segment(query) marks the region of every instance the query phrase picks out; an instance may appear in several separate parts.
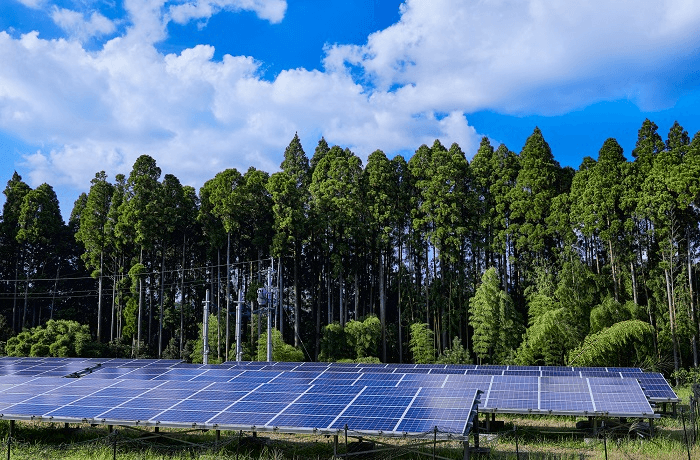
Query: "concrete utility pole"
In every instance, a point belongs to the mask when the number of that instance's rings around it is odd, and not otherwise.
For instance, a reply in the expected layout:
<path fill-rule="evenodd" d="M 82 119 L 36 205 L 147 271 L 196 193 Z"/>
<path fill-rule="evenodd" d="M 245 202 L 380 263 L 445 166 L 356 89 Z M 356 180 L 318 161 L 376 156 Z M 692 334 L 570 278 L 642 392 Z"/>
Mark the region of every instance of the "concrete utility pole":
<path fill-rule="evenodd" d="M 271 259 L 272 265 L 267 274 L 267 292 L 268 296 L 267 323 L 267 362 L 272 362 L 272 339 L 271 335 L 272 325 L 272 314 L 274 305 L 272 295 L 272 272 L 274 269 L 274 259 Z"/>
<path fill-rule="evenodd" d="M 209 305 L 209 299 L 210 293 L 207 289 L 204 305 L 203 312 L 203 330 L 202 334 L 203 346 L 203 364 L 208 364 L 209 345 L 208 344 L 208 327 Z"/>
<path fill-rule="evenodd" d="M 242 336 L 241 338 L 242 330 L 241 324 L 242 320 L 242 307 L 244 303 L 243 299 L 244 297 L 242 286 L 238 291 L 238 300 L 236 303 L 236 328 L 235 332 L 236 338 L 236 361 L 240 362 L 242 358 Z"/>
<path fill-rule="evenodd" d="M 272 268 L 267 271 L 266 287 L 257 289 L 257 298 L 259 306 L 259 312 L 267 311 L 267 355 L 266 359 L 268 363 L 272 361 L 272 339 L 271 335 L 272 329 L 272 312 L 274 307 L 271 284 Z"/>

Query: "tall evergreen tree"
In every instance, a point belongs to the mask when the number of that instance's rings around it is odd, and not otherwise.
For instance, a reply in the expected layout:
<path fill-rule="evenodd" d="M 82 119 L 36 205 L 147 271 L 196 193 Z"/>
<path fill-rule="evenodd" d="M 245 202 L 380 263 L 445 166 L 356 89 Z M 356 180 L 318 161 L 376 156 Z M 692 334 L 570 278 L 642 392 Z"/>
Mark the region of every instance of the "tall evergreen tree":
<path fill-rule="evenodd" d="M 17 234 L 20 228 L 19 218 L 22 204 L 26 195 L 32 190 L 22 179 L 20 175 L 15 171 L 3 192 L 5 199 L 3 206 L 0 241 L 2 252 L 2 257 L 5 262 L 3 272 L 5 279 L 13 279 L 12 292 L 11 323 L 13 331 L 18 331 L 21 327 L 17 309 L 18 297 L 18 282 L 23 254 L 22 248 L 17 239 Z"/>
<path fill-rule="evenodd" d="M 92 276 L 98 279 L 97 322 L 97 329 L 96 336 L 99 343 L 102 337 L 102 311 L 104 266 L 105 252 L 109 243 L 110 236 L 107 232 L 108 215 L 114 190 L 112 185 L 108 182 L 105 171 L 97 173 L 91 183 L 91 187 L 85 203 L 85 207 L 80 215 L 79 228 L 75 235 L 76 240 L 82 244 L 85 251 L 81 256 L 86 265 L 92 272 Z"/>

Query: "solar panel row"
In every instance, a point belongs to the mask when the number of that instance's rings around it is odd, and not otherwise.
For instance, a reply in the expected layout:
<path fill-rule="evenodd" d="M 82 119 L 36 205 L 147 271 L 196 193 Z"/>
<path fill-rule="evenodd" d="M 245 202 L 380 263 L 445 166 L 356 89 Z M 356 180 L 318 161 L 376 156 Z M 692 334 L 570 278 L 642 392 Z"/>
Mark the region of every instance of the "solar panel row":
<path fill-rule="evenodd" d="M 98 423 L 214 427 L 221 429 L 281 429 L 285 431 L 330 432 L 344 428 L 386 434 L 420 433 L 434 429 L 458 435 L 470 429 L 477 392 L 482 391 L 480 411 L 494 412 L 653 417 L 653 411 L 639 383 L 648 375 L 637 370 L 589 369 L 575 370 L 519 367 L 493 366 L 437 366 L 304 363 L 228 363 L 221 365 L 193 365 L 174 360 L 134 360 L 118 359 L 105 361 L 25 358 L 15 359 L 0 360 L 0 410 L 4 418 L 39 418 L 60 421 L 91 419 Z M 653 374 L 647 376 L 656 385 L 650 390 L 668 394 L 670 388 L 661 375 Z M 82 367 L 84 378 L 67 380 L 48 377 Z M 32 380 L 29 375 L 42 376 Z"/>
<path fill-rule="evenodd" d="M 478 389 L 419 388 L 402 389 L 397 396 L 396 388 L 384 387 L 325 385 L 302 385 L 292 386 L 276 383 L 274 377 L 267 377 L 267 382 L 257 382 L 260 377 L 225 383 L 157 380 L 64 379 L 49 377 L 31 377 L 13 376 L 0 378 L 0 411 L 5 419 L 38 419 L 46 421 L 87 421 L 96 423 L 149 425 L 240 430 L 274 430 L 300 432 L 333 433 L 343 429 L 388 435 L 422 434 L 437 429 L 442 435 L 463 436 L 469 433 L 473 420 Z"/>
<path fill-rule="evenodd" d="M 285 370 L 301 373 L 311 372 L 314 376 L 324 372 L 344 373 L 348 376 L 333 376 L 335 380 L 353 381 L 358 374 L 369 373 L 376 374 L 380 373 L 406 375 L 411 374 L 445 375 L 449 374 L 466 375 L 487 375 L 549 377 L 604 377 L 624 379 L 635 379 L 640 383 L 649 401 L 654 403 L 669 402 L 679 402 L 680 400 L 662 375 L 657 373 L 644 373 L 638 368 L 582 368 L 534 366 L 505 366 L 445 365 L 328 363 L 248 362 L 229 362 L 219 365 L 193 365 L 171 360 L 112 360 L 104 363 L 98 371 L 107 373 L 113 378 L 120 376 L 127 378 L 142 378 L 153 373 L 153 378 L 186 379 L 188 374 L 194 379 L 216 379 L 226 381 L 235 376 L 237 371 L 278 372 Z"/>

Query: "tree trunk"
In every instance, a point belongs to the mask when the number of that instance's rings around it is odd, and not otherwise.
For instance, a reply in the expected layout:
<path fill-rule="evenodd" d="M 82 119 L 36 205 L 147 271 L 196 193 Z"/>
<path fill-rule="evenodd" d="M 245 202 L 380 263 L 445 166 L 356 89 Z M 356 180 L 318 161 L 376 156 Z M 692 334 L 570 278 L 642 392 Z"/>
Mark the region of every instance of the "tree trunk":
<path fill-rule="evenodd" d="M 98 292 L 98 301 L 97 324 L 97 342 L 100 343 L 102 335 L 102 301 L 103 279 L 103 257 L 104 251 L 100 251 L 100 267 L 99 271 Z"/>
<path fill-rule="evenodd" d="M 401 304 L 402 298 L 401 296 L 402 292 L 401 288 L 402 284 L 402 269 L 403 265 L 402 256 L 403 254 L 402 245 L 400 241 L 398 250 L 399 250 L 398 280 L 398 298 L 397 302 L 398 322 L 398 337 L 399 341 L 398 345 L 399 349 L 399 363 L 402 363 L 403 349 L 402 344 L 403 340 L 402 335 L 402 325 Z"/>
<path fill-rule="evenodd" d="M 299 251 L 295 248 L 294 265 L 293 269 L 294 285 L 294 341 L 295 347 L 299 347 L 300 343 L 300 325 L 301 303 L 301 293 L 299 283 Z M 320 315 L 316 320 L 317 322 L 317 329 L 320 329 Z M 320 330 L 318 330 L 316 335 L 320 334 Z"/>
<path fill-rule="evenodd" d="M 676 333 L 675 313 L 669 269 L 667 267 L 664 271 L 666 284 L 667 297 L 669 310 L 669 322 L 671 330 L 673 349 L 674 371 L 678 372 L 679 368 L 678 345 Z M 677 376 L 676 378 L 676 385 L 679 384 Z"/>
<path fill-rule="evenodd" d="M 689 286 L 690 317 L 692 328 L 691 344 L 692 348 L 694 367 L 698 368 L 698 354 L 697 339 L 698 325 L 696 319 L 693 284 L 692 269 L 692 259 L 690 237 L 688 229 L 686 229 L 687 255 L 688 287 Z"/>
<path fill-rule="evenodd" d="M 619 302 L 619 289 L 617 276 L 612 244 L 612 240 L 608 240 L 608 246 L 610 259 L 611 271 L 613 280 L 614 290 L 614 297 L 616 302 Z"/>
<path fill-rule="evenodd" d="M 141 329 L 143 306 L 143 295 L 142 276 L 143 275 L 139 274 L 139 297 L 137 325 L 137 337 L 136 350 L 138 354 L 142 337 Z M 143 247 L 140 254 L 140 263 L 142 263 Z"/>
<path fill-rule="evenodd" d="M 354 277 L 354 319 L 359 320 L 361 316 L 360 311 L 360 281 L 359 270 L 356 269 Z"/>
<path fill-rule="evenodd" d="M 380 250 L 379 257 L 379 291 L 380 299 L 379 297 L 380 309 L 381 336 L 382 344 L 382 362 L 386 362 L 386 310 L 385 291 L 384 268 L 384 260 L 383 252 Z"/>
<path fill-rule="evenodd" d="M 180 329 L 179 352 L 179 357 L 182 358 L 183 347 L 184 337 L 184 317 L 185 295 L 185 285 L 184 281 L 185 277 L 185 259 L 186 241 L 186 237 L 183 233 L 182 259 L 182 263 L 181 267 L 182 271 L 181 280 L 181 286 L 180 319 Z"/>
<path fill-rule="evenodd" d="M 221 280 L 221 272 L 220 255 L 220 251 L 218 248 L 217 253 L 217 281 L 216 300 L 217 322 L 217 359 L 220 360 L 221 358 L 221 317 L 220 312 Z"/>
<path fill-rule="evenodd" d="M 342 264 L 341 265 L 339 279 L 339 304 L 340 324 L 343 328 L 346 323 L 346 319 L 344 291 L 344 270 Z"/>
<path fill-rule="evenodd" d="M 227 243 L 226 266 L 225 288 L 226 304 L 226 314 L 225 343 L 225 360 L 229 361 L 230 337 L 230 279 L 231 275 L 230 264 L 230 232 L 227 232 Z"/>
<path fill-rule="evenodd" d="M 326 281 L 326 287 L 328 316 L 327 318 L 328 324 L 333 323 L 334 319 L 332 304 L 331 293 L 331 280 L 329 271 L 327 266 L 325 275 Z"/>
<path fill-rule="evenodd" d="M 632 260 L 630 263 L 631 274 L 632 286 L 633 300 L 636 305 L 639 305 L 637 293 L 637 286 L 635 268 L 634 263 Z"/>
<path fill-rule="evenodd" d="M 162 335 L 163 331 L 163 320 L 164 298 L 164 284 L 165 268 L 164 270 L 165 262 L 165 247 L 164 244 L 162 248 L 161 261 L 161 266 L 160 289 L 160 300 L 159 319 L 158 342 L 158 359 L 162 358 L 162 347 L 163 339 Z"/>

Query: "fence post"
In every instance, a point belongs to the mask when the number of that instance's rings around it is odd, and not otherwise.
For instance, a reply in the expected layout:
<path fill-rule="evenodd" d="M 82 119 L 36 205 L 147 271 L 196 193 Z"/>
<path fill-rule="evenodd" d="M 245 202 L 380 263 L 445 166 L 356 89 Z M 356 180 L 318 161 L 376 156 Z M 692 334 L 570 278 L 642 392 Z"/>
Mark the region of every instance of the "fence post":
<path fill-rule="evenodd" d="M 15 422 L 15 420 L 10 420 L 10 424 L 8 437 L 7 448 L 7 460 L 10 460 L 11 452 L 11 444 L 12 438 L 14 434 Z"/>
<path fill-rule="evenodd" d="M 682 422 L 684 434 L 684 438 L 687 450 L 688 458 L 688 460 L 691 460 L 690 448 L 688 440 L 688 436 L 687 434 L 683 408 L 680 411 Z"/>

